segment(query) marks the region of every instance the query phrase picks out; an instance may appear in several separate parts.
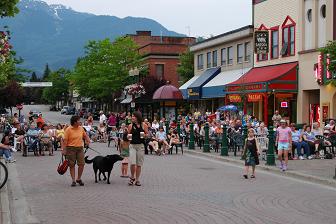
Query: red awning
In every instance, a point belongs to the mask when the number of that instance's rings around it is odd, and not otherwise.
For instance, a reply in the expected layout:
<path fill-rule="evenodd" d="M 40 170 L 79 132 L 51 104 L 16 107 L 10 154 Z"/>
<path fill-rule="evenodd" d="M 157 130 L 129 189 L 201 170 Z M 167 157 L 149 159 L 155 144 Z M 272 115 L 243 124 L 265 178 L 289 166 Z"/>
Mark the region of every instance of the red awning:
<path fill-rule="evenodd" d="M 290 90 L 297 90 L 297 70 L 298 62 L 289 63 L 255 68 L 252 69 L 237 80 L 233 82 L 228 84 L 228 92 L 237 92 L 242 86 L 246 86 L 245 90 L 262 90 L 266 91 L 267 89 Z"/>

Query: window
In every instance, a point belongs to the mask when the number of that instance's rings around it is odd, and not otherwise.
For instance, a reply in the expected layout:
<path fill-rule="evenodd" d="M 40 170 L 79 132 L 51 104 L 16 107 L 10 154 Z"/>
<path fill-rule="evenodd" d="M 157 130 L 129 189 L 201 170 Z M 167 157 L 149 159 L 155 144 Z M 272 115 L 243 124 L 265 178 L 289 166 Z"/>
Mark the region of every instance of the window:
<path fill-rule="evenodd" d="M 290 26 L 283 28 L 283 34 L 281 55 L 284 56 L 288 56 L 295 55 L 295 26 Z"/>
<path fill-rule="evenodd" d="M 245 60 L 247 62 L 251 62 L 251 44 L 250 42 L 246 42 L 245 45 L 244 53 L 245 57 L 244 61 Z"/>
<path fill-rule="evenodd" d="M 278 58 L 279 54 L 279 31 L 277 30 L 272 30 L 271 33 L 271 58 L 274 59 Z"/>
<path fill-rule="evenodd" d="M 227 60 L 227 55 L 226 48 L 222 48 L 224 49 L 221 49 L 221 64 L 222 66 L 226 66 Z"/>
<path fill-rule="evenodd" d="M 309 22 L 310 24 L 312 21 L 312 9 L 308 9 L 307 14 L 307 19 Z"/>
<path fill-rule="evenodd" d="M 164 65 L 162 64 L 156 64 L 155 67 L 156 75 L 159 80 L 162 80 L 164 77 Z"/>
<path fill-rule="evenodd" d="M 213 59 L 212 64 L 213 67 L 217 67 L 217 50 L 216 50 L 212 52 L 212 61 Z"/>
<path fill-rule="evenodd" d="M 257 61 L 264 61 L 268 60 L 268 55 L 266 54 L 258 54 L 257 57 Z"/>
<path fill-rule="evenodd" d="M 321 7 L 320 12 L 322 18 L 326 18 L 326 6 L 324 3 Z"/>
<path fill-rule="evenodd" d="M 211 66 L 211 52 L 208 52 L 207 55 L 207 68 L 210 68 Z"/>
<path fill-rule="evenodd" d="M 233 47 L 228 47 L 228 64 L 231 65 L 233 64 Z"/>
<path fill-rule="evenodd" d="M 203 56 L 203 54 L 199 54 L 201 55 L 198 55 L 197 60 L 197 66 L 198 70 L 199 70 L 203 69 L 204 65 Z"/>
<path fill-rule="evenodd" d="M 243 44 L 238 44 L 237 47 L 237 62 L 239 63 L 243 63 L 243 55 L 244 51 Z"/>

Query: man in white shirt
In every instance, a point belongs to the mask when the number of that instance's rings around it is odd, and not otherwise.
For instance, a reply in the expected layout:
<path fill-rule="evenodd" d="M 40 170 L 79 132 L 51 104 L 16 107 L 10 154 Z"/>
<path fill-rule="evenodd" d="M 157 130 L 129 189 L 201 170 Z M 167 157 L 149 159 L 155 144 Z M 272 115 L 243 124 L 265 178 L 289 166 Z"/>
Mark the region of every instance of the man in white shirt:
<path fill-rule="evenodd" d="M 100 115 L 99 122 L 101 124 L 105 124 L 107 119 L 103 112 L 104 111 L 100 111 Z"/>

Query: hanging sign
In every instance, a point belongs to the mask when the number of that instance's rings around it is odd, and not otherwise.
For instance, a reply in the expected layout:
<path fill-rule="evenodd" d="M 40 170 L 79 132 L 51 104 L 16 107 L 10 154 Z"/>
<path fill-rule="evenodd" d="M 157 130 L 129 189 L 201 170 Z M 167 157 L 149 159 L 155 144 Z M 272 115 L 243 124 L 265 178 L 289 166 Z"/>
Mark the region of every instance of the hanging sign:
<path fill-rule="evenodd" d="M 315 76 L 316 80 L 320 86 L 321 85 L 323 84 L 323 55 L 321 54 L 318 55 L 318 60 L 317 67 L 315 67 Z"/>
<path fill-rule="evenodd" d="M 241 102 L 242 100 L 240 95 L 229 95 L 228 98 L 229 96 L 229 101 L 233 103 L 236 102 Z"/>
<path fill-rule="evenodd" d="M 330 63 L 331 63 L 330 56 L 328 53 L 326 60 L 326 77 L 327 79 L 331 79 L 332 77 L 331 71 L 329 71 Z"/>
<path fill-rule="evenodd" d="M 255 47 L 254 45 L 255 53 L 258 54 L 265 54 L 269 53 L 269 31 L 261 30 L 259 30 L 254 32 L 254 41 Z"/>
<path fill-rule="evenodd" d="M 262 101 L 262 94 L 248 94 L 248 102 L 255 102 Z"/>
<path fill-rule="evenodd" d="M 280 106 L 281 104 L 281 108 L 288 108 L 288 102 L 281 102 Z"/>

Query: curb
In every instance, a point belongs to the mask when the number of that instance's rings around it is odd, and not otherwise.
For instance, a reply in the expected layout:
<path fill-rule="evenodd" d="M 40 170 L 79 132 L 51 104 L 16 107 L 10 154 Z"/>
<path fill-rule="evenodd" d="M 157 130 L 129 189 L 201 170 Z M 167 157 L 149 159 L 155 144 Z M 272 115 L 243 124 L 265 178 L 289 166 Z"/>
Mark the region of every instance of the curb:
<path fill-rule="evenodd" d="M 260 164 L 262 165 L 258 165 L 258 168 L 267 171 L 283 176 L 290 177 L 302 180 L 325 185 L 331 187 L 336 188 L 336 181 L 332 179 L 321 178 L 319 177 L 301 173 L 294 171 L 289 171 L 283 172 L 278 169 L 274 166 L 268 166 L 264 165 Z M 244 162 L 241 160 L 233 159 L 229 157 L 224 157 L 207 153 L 205 153 L 194 150 L 185 149 L 184 152 L 194 155 L 202 157 L 209 158 L 216 160 L 225 162 L 238 165 L 244 165 Z"/>
<path fill-rule="evenodd" d="M 0 223 L 5 224 L 12 224 L 11 218 L 11 214 L 9 200 L 8 183 L 8 179 L 7 182 L 1 190 L 0 193 L 0 213 L 1 211 L 0 218 Z M 7 168 L 8 168 L 7 164 L 5 164 Z"/>

